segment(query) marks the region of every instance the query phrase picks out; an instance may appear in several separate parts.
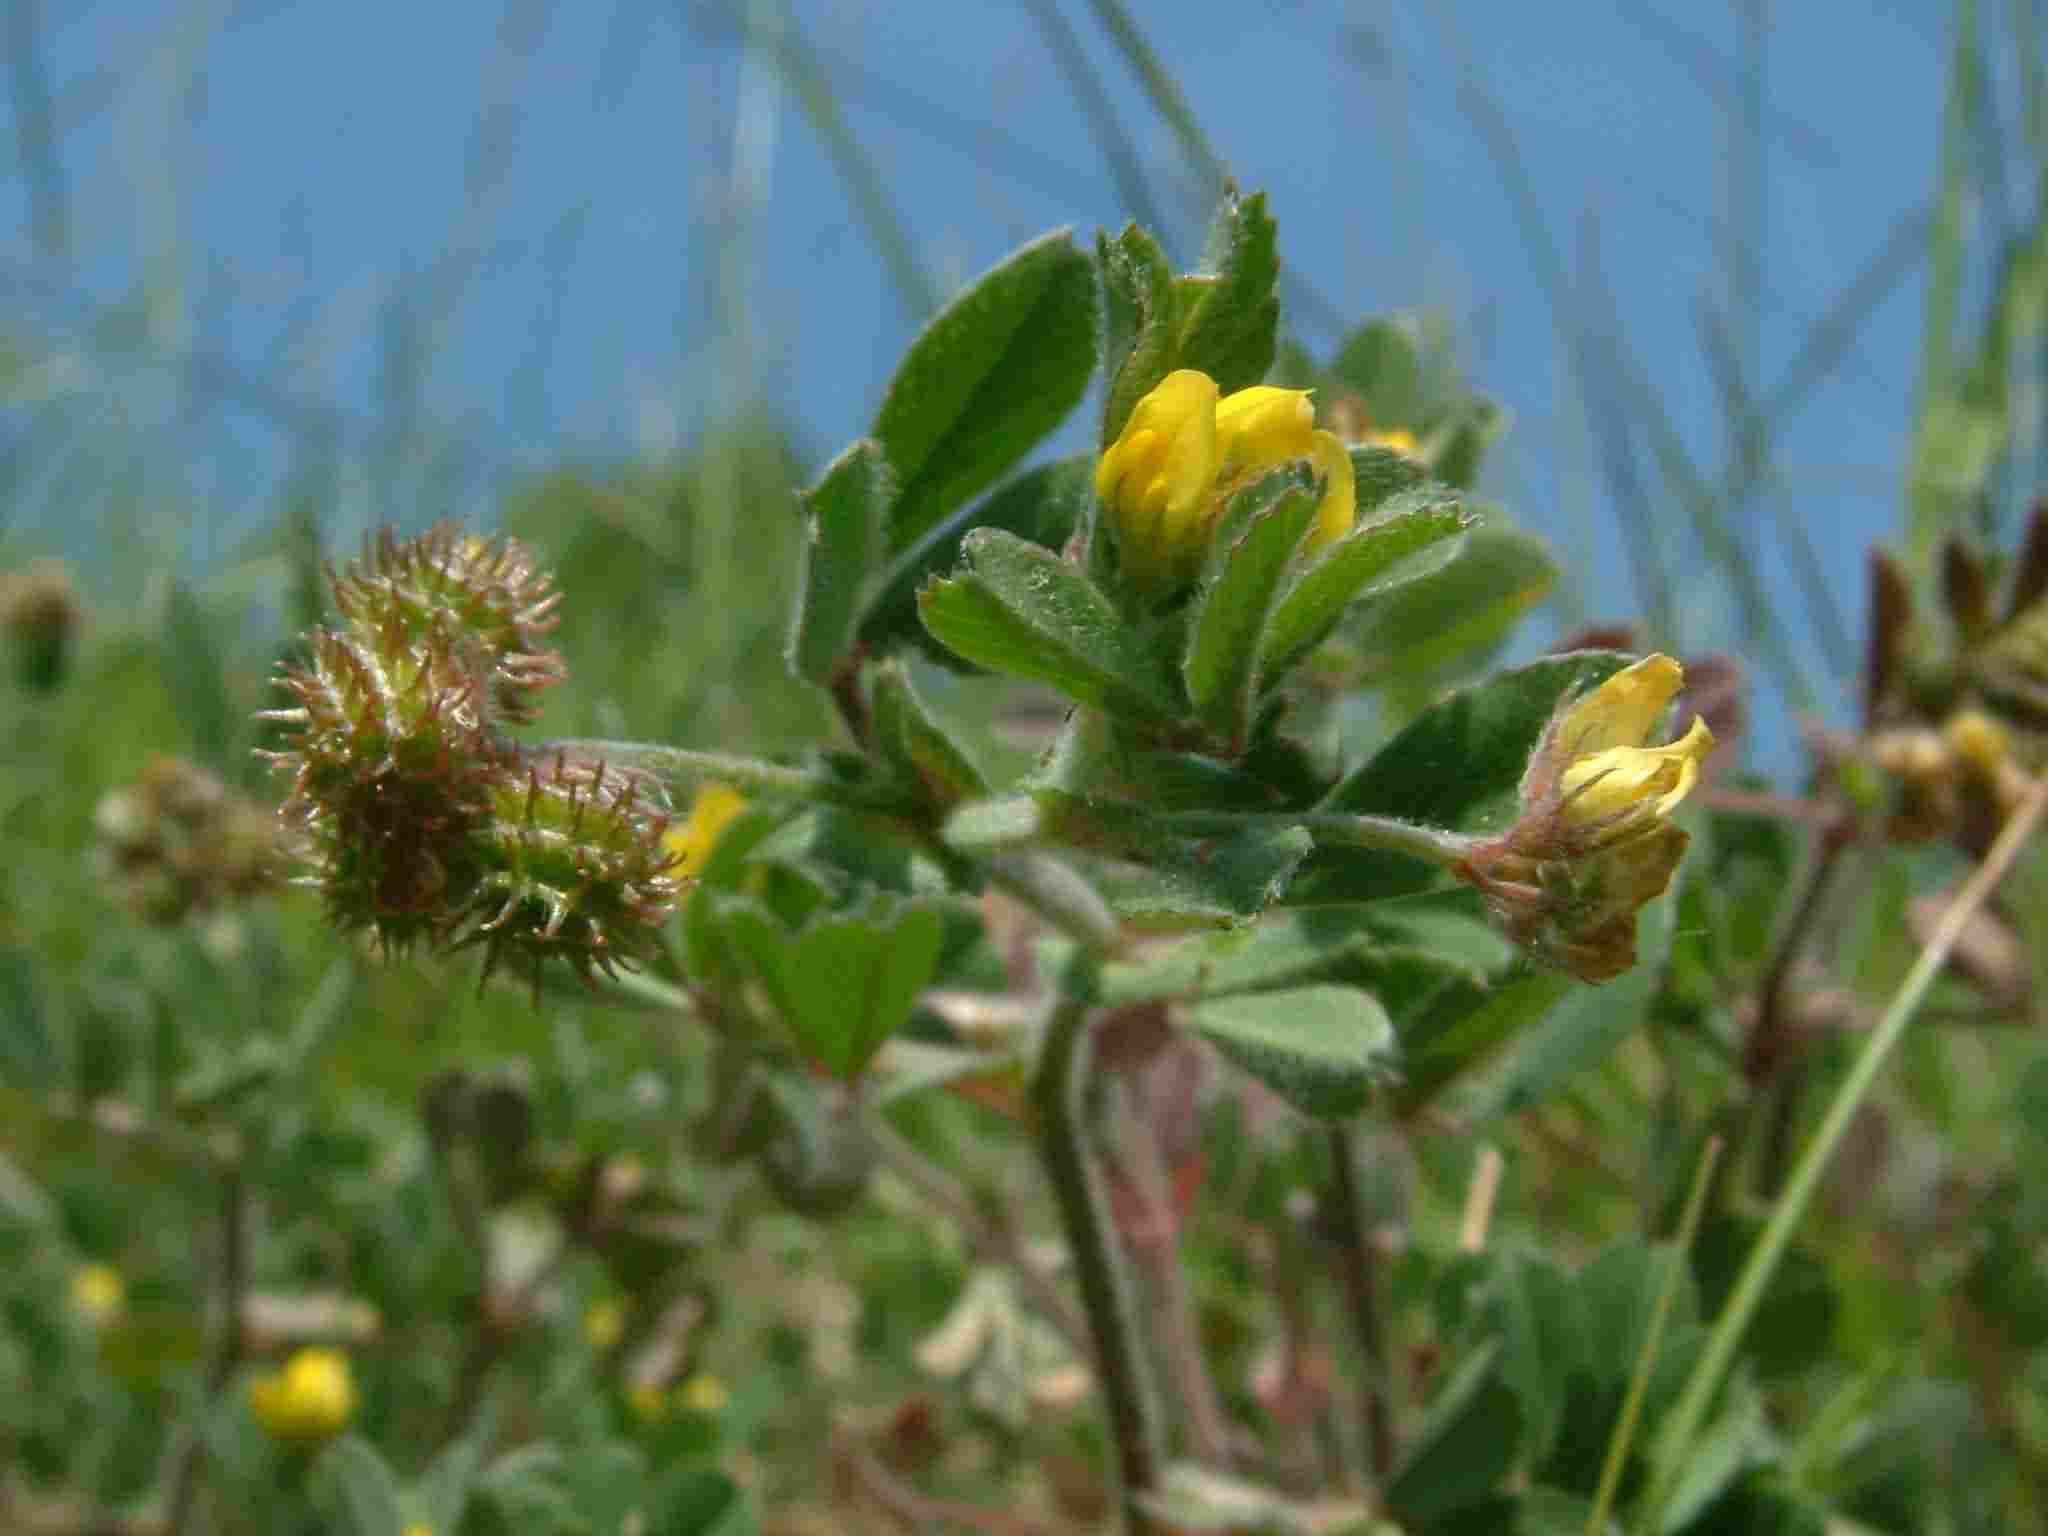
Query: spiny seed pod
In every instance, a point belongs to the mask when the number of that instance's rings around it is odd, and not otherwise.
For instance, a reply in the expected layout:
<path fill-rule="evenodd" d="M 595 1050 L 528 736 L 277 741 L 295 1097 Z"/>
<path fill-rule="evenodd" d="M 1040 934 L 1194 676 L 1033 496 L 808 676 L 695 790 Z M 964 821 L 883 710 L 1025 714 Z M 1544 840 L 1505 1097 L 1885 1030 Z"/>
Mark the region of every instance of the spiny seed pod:
<path fill-rule="evenodd" d="M 534 970 L 548 954 L 561 955 L 586 981 L 644 959 L 656 931 L 672 909 L 678 886 L 671 873 L 678 857 L 662 842 L 668 823 L 642 778 L 599 762 L 583 761 L 559 752 L 523 762 L 518 772 L 500 777 L 490 785 L 490 816 L 472 838 L 482 872 L 458 943 L 484 946 L 487 972 L 510 958 Z"/>
<path fill-rule="evenodd" d="M 267 714 L 293 731 L 289 750 L 272 755 L 293 778 L 283 812 L 338 927 L 372 930 L 386 949 L 402 951 L 421 939 L 439 948 L 483 946 L 487 971 L 510 958 L 535 972 L 548 955 L 560 955 L 587 981 L 644 957 L 675 899 L 674 854 L 661 844 L 668 818 L 655 790 L 636 775 L 559 751 L 528 752 L 498 732 L 497 722 L 529 714 L 531 690 L 563 675 L 559 658 L 533 649 L 548 622 L 548 581 L 519 549 L 438 530 L 415 542 L 381 536 L 363 562 L 334 583 L 344 625 L 312 634 L 306 665 L 285 667 L 280 679 L 297 706 Z"/>
<path fill-rule="evenodd" d="M 400 541 L 390 529 L 381 530 L 360 561 L 332 579 L 336 605 L 351 627 L 375 629 L 394 623 L 413 629 L 446 617 L 486 657 L 489 679 L 488 704 L 498 719 L 513 725 L 531 720 L 537 708 L 532 694 L 566 675 L 559 655 L 542 648 L 543 638 L 556 622 L 552 580 L 517 541 L 464 533 L 443 523 L 417 539 Z"/>

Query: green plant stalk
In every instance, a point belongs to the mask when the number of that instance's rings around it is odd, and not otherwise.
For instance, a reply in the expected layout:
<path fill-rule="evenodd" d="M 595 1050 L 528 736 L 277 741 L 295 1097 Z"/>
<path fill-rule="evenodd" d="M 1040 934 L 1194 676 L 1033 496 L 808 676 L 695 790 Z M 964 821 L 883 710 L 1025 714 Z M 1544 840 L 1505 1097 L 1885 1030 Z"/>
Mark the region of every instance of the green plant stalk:
<path fill-rule="evenodd" d="M 1660 1432 L 1652 1454 L 1651 1481 L 1631 1529 L 1638 1536 L 1657 1530 L 1712 1398 L 1732 1362 L 1737 1347 L 1833 1153 L 1969 921 L 2006 874 L 2048 806 L 2048 778 L 2039 779 L 1940 922 L 1841 1085 L 1743 1267 L 1680 1398 Z"/>
<path fill-rule="evenodd" d="M 1054 1195 L 1079 1286 L 1115 1454 L 1124 1529 L 1128 1536 L 1157 1536 L 1159 1529 L 1142 1502 L 1155 1486 L 1160 1456 L 1155 1406 L 1137 1342 L 1138 1338 L 1100 1190 L 1086 1153 L 1083 1092 L 1090 1063 L 1087 998 L 1069 993 L 1057 1004 L 1048 1023 L 1032 1083 L 1039 1149 Z"/>
<path fill-rule="evenodd" d="M 1607 1521 L 1619 1484 L 1664 1336 L 1670 1309 L 1686 1269 L 1687 1257 L 1714 1183 L 1714 1172 L 1722 1151 L 1721 1139 L 1713 1137 L 1706 1143 L 1675 1238 L 1664 1284 L 1660 1287 L 1626 1396 L 1609 1447 L 1585 1530 L 1587 1536 L 1599 1536 L 1607 1527 Z"/>
<path fill-rule="evenodd" d="M 1326 1129 L 1326 1145 L 1333 1165 L 1333 1177 L 1323 1192 L 1323 1203 L 1335 1245 L 1334 1262 L 1347 1307 L 1360 1360 L 1361 1420 L 1367 1436 L 1370 1470 L 1375 1493 L 1385 1489 L 1396 1459 L 1391 1400 L 1392 1372 L 1369 1233 L 1363 1225 L 1355 1162 L 1357 1137 L 1350 1125 L 1336 1124 Z"/>
<path fill-rule="evenodd" d="M 1173 813 L 1161 819 L 1174 829 L 1195 836 L 1230 836 L 1254 830 L 1303 828 L 1311 833 L 1317 846 L 1349 846 L 1403 854 L 1449 869 L 1469 854 L 1474 840 L 1462 835 L 1386 817 L 1362 814 L 1319 812 L 1245 813 L 1221 812 Z"/>
<path fill-rule="evenodd" d="M 544 754 L 560 750 L 577 757 L 600 760 L 615 768 L 640 772 L 672 784 L 712 781 L 725 783 L 744 794 L 768 797 L 778 796 L 820 801 L 859 810 L 886 811 L 897 808 L 894 802 L 825 775 L 749 757 L 630 741 L 572 738 L 543 742 L 533 750 Z"/>
<path fill-rule="evenodd" d="M 220 1226 L 218 1259 L 213 1271 L 217 1308 L 208 1364 L 200 1389 L 170 1457 L 165 1530 L 169 1536 L 182 1536 L 189 1526 L 207 1445 L 206 1426 L 242 1355 L 242 1315 L 247 1281 L 246 1184 L 238 1150 L 221 1156 L 217 1172 Z"/>

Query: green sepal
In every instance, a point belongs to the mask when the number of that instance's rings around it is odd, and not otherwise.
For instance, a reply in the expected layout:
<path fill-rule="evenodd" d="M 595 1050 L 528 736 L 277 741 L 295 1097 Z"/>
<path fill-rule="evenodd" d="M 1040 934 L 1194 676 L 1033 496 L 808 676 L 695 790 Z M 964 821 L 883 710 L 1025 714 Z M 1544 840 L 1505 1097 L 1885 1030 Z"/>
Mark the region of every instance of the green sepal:
<path fill-rule="evenodd" d="M 1440 490 L 1403 491 L 1380 517 L 1357 528 L 1309 562 L 1295 577 L 1275 606 L 1265 641 L 1266 678 L 1276 679 L 1312 652 L 1335 627 L 1349 606 L 1436 574 L 1461 555 L 1471 519 L 1456 500 Z"/>
<path fill-rule="evenodd" d="M 1427 425 L 1424 419 L 1428 403 L 1423 354 L 1416 334 L 1417 326 L 1411 316 L 1378 316 L 1364 322 L 1346 338 L 1331 361 L 1330 370 L 1340 384 L 1363 399 L 1373 430 L 1416 429 Z"/>
<path fill-rule="evenodd" d="M 1240 198 L 1234 192 L 1227 194 L 1212 224 L 1201 275 L 1182 279 L 1180 286 L 1194 302 L 1185 305 L 1175 366 L 1197 369 L 1211 376 L 1224 395 L 1261 383 L 1273 365 L 1279 320 L 1277 230 L 1262 192 Z"/>
<path fill-rule="evenodd" d="M 1099 235 L 1096 249 L 1105 303 L 1104 376 L 1107 381 L 1101 425 L 1101 447 L 1115 443 L 1135 406 L 1174 366 L 1176 331 L 1172 273 L 1165 254 L 1152 234 L 1132 223 L 1115 237 Z"/>
<path fill-rule="evenodd" d="M 989 787 L 983 775 L 952 735 L 934 721 L 913 686 L 907 667 L 899 660 L 892 660 L 876 671 L 871 690 L 870 707 L 876 748 L 901 775 L 917 784 L 930 803 L 941 808 L 987 795 Z"/>
<path fill-rule="evenodd" d="M 963 542 L 964 568 L 953 577 L 928 584 L 919 594 L 919 609 L 929 633 L 956 654 L 990 670 L 1045 683 L 1086 706 L 1160 726 L 1180 715 L 1177 681 L 1102 592 L 1056 554 L 998 529 L 975 529 Z"/>
<path fill-rule="evenodd" d="M 872 430 L 901 480 L 887 530 L 892 551 L 905 551 L 957 507 L 998 479 L 1068 415 L 1084 394 L 1097 358 L 1097 305 L 1094 267 L 1063 229 L 1027 243 L 976 280 L 929 323 L 904 356 L 885 393 Z"/>
<path fill-rule="evenodd" d="M 1235 497 L 1225 513 L 1194 601 L 1183 674 L 1197 717 L 1234 754 L 1247 745 L 1256 699 L 1255 689 L 1278 596 L 1307 529 L 1315 517 L 1320 493 L 1317 481 L 1297 465 L 1265 476 Z"/>
<path fill-rule="evenodd" d="M 862 614 L 864 591 L 886 554 L 886 517 L 896 494 L 896 480 L 880 443 L 864 438 L 847 448 L 801 498 L 808 532 L 802 583 L 786 657 L 794 675 L 822 686 L 830 686 L 843 659 L 850 652 Z"/>

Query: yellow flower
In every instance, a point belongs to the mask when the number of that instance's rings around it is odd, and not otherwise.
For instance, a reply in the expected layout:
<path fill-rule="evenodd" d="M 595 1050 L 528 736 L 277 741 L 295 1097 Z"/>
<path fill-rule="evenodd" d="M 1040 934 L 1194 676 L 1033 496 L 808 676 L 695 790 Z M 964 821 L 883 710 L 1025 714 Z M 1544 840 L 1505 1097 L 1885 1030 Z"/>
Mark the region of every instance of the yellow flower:
<path fill-rule="evenodd" d="M 1558 786 L 1565 818 L 1579 825 L 1609 821 L 1646 805 L 1657 820 L 1668 817 L 1695 787 L 1702 761 L 1713 749 L 1714 739 L 1704 720 L 1696 717 L 1683 737 L 1660 748 L 1642 745 L 1684 682 L 1682 669 L 1675 659 L 1658 653 L 1618 673 L 1569 708 L 1556 730 L 1556 748 L 1565 760 Z"/>
<path fill-rule="evenodd" d="M 121 1310 L 125 1299 L 125 1286 L 120 1271 L 105 1263 L 88 1263 L 77 1268 L 71 1276 L 70 1298 L 73 1309 L 85 1321 L 96 1328 L 106 1324 Z"/>
<path fill-rule="evenodd" d="M 594 1351 L 607 1352 L 614 1348 L 624 1336 L 626 1322 L 625 1309 L 618 1301 L 607 1299 L 592 1302 L 586 1309 L 583 1319 L 583 1330 L 586 1341 Z"/>
<path fill-rule="evenodd" d="M 291 1443 L 308 1444 L 329 1439 L 346 1427 L 356 1408 L 356 1392 L 348 1359 L 340 1351 L 312 1346 L 295 1351 L 278 1371 L 252 1378 L 247 1391 L 251 1412 L 261 1427 L 274 1438 Z"/>
<path fill-rule="evenodd" d="M 1504 834 L 1473 842 L 1460 871 L 1478 888 L 1496 925 L 1536 956 L 1593 983 L 1612 979 L 1635 963 L 1635 913 L 1665 890 L 1687 847 L 1687 833 L 1667 819 L 1698 783 L 1702 762 L 1715 745 L 1710 729 L 1697 717 L 1680 739 L 1661 746 L 1644 745 L 1683 684 L 1682 667 L 1669 656 L 1654 655 L 1619 672 L 1557 713 L 1539 741 L 1521 785 L 1519 817 Z"/>
<path fill-rule="evenodd" d="M 414 1521 L 404 1527 L 401 1536 L 436 1536 L 433 1527 L 428 1523 L 421 1521 Z"/>
<path fill-rule="evenodd" d="M 2012 755 L 2011 736 L 2003 724 L 1980 709 L 1966 708 L 1953 715 L 1945 724 L 1943 734 L 1950 752 L 1983 778 L 1992 779 Z"/>
<path fill-rule="evenodd" d="M 667 830 L 662 839 L 664 848 L 679 859 L 672 873 L 679 877 L 690 877 L 699 873 L 708 861 L 726 827 L 746 808 L 747 800 L 731 787 L 718 783 L 707 783 L 698 789 L 687 819 Z"/>
<path fill-rule="evenodd" d="M 626 1403 L 633 1414 L 643 1425 L 654 1426 L 666 1421 L 670 1410 L 669 1400 L 662 1387 L 652 1382 L 642 1380 L 629 1383 L 625 1391 Z"/>
<path fill-rule="evenodd" d="M 679 1390 L 678 1399 L 685 1408 L 701 1416 L 712 1417 L 722 1413 L 729 1402 L 729 1391 L 720 1378 L 710 1372 L 699 1372 L 691 1377 Z"/>
<path fill-rule="evenodd" d="M 1405 428 L 1393 428 L 1381 431 L 1368 433 L 1363 440 L 1366 445 L 1389 449 L 1405 457 L 1419 459 L 1421 455 L 1418 442 L 1413 433 Z"/>
<path fill-rule="evenodd" d="M 1355 481 L 1348 452 L 1334 434 L 1316 429 L 1308 391 L 1258 385 L 1221 398 L 1214 380 L 1195 369 L 1169 373 L 1133 410 L 1116 442 L 1102 456 L 1094 479 L 1097 496 L 1112 515 L 1123 565 L 1139 589 L 1160 594 L 1190 581 L 1201 563 L 1210 529 L 1227 496 L 1249 478 L 1292 460 L 1308 460 L 1325 480 L 1325 492 L 1304 547 L 1314 549 L 1348 532 L 1355 518 Z"/>

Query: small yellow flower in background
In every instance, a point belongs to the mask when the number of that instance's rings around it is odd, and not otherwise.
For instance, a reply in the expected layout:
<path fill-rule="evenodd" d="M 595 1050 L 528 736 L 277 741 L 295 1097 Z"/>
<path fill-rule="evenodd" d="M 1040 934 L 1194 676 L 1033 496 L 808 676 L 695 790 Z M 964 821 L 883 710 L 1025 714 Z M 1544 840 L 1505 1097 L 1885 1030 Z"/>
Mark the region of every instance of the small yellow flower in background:
<path fill-rule="evenodd" d="M 1365 445 L 1385 448 L 1411 459 L 1421 459 L 1419 443 L 1412 432 L 1404 428 L 1393 428 L 1388 430 L 1367 433 L 1362 440 Z"/>
<path fill-rule="evenodd" d="M 1943 734 L 1949 751 L 1983 778 L 1993 778 L 2012 757 L 2011 735 L 2003 724 L 1980 709 L 1966 708 L 1953 715 L 1945 724 Z"/>
<path fill-rule="evenodd" d="M 88 1324 L 95 1327 L 103 1326 L 119 1313 L 125 1303 L 125 1285 L 120 1272 L 111 1265 L 96 1262 L 82 1265 L 73 1272 L 70 1283 L 70 1298 L 73 1309 Z"/>
<path fill-rule="evenodd" d="M 625 1400 L 634 1417 L 644 1425 L 655 1426 L 665 1421 L 669 1417 L 670 1401 L 662 1387 L 652 1382 L 641 1380 L 628 1383 L 625 1392 Z"/>
<path fill-rule="evenodd" d="M 707 1417 L 717 1416 L 728 1406 L 730 1398 L 728 1389 L 719 1377 L 709 1372 L 699 1372 L 691 1377 L 679 1390 L 678 1399 L 685 1408 L 694 1413 Z"/>
<path fill-rule="evenodd" d="M 726 827 L 747 807 L 746 798 L 725 784 L 707 782 L 697 790 L 688 816 L 665 833 L 662 840 L 664 848 L 679 859 L 672 872 L 675 876 L 685 878 L 697 875 L 708 861 Z"/>
<path fill-rule="evenodd" d="M 583 1319 L 583 1330 L 586 1341 L 592 1349 L 601 1353 L 613 1350 L 624 1336 L 626 1316 L 624 1307 L 617 1300 L 605 1299 L 592 1302 L 586 1309 Z"/>
<path fill-rule="evenodd" d="M 421 1521 L 416 1521 L 404 1526 L 401 1536 L 436 1536 L 433 1527 L 428 1523 Z"/>
<path fill-rule="evenodd" d="M 1096 494 L 1113 518 L 1122 563 L 1142 590 L 1161 594 L 1190 581 L 1199 568 L 1211 528 L 1228 495 L 1249 478 L 1295 459 L 1308 460 L 1325 480 L 1325 493 L 1304 547 L 1314 549 L 1348 532 L 1355 518 L 1355 482 L 1348 452 L 1334 434 L 1316 429 L 1309 392 L 1259 385 L 1221 397 L 1213 380 L 1197 370 L 1173 371 L 1137 403 L 1116 442 L 1102 455 L 1095 477 Z"/>
<path fill-rule="evenodd" d="M 255 1377 L 248 1385 L 249 1408 L 259 1425 L 274 1438 L 290 1443 L 309 1444 L 329 1439 L 343 1430 L 352 1418 L 356 1407 L 356 1392 L 348 1359 L 340 1351 L 311 1346 L 294 1351 L 280 1370 Z"/>

